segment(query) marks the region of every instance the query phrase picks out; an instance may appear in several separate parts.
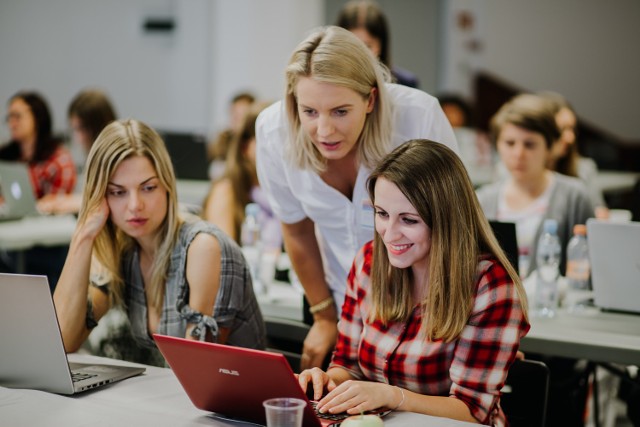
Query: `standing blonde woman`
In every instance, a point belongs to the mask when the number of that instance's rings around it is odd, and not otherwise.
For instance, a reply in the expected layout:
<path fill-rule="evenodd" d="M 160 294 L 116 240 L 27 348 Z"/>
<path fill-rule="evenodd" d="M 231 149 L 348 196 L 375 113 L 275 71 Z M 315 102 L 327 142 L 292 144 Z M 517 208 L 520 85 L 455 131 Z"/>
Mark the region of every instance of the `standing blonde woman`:
<path fill-rule="evenodd" d="M 285 247 L 310 304 L 314 322 L 304 344 L 301 367 L 320 366 L 328 353 L 333 349 L 337 333 L 337 321 L 344 297 L 348 270 L 359 247 L 373 237 L 372 209 L 366 191 L 365 180 L 372 168 L 392 149 L 410 138 L 426 138 L 446 144 L 458 150 L 453 132 L 436 99 L 421 91 L 403 86 L 387 83 L 388 77 L 377 59 L 361 40 L 350 32 L 338 27 L 327 27 L 314 32 L 294 50 L 286 70 L 286 95 L 284 101 L 276 103 L 261 113 L 256 124 L 258 176 L 275 214 L 282 222 Z"/>
<path fill-rule="evenodd" d="M 496 240 L 478 202 L 465 168 L 458 156 L 444 145 L 425 140 L 413 140 L 399 147 L 387 156 L 373 172 L 368 181 L 368 189 L 375 211 L 375 239 L 363 246 L 354 261 L 349 277 L 346 297 L 339 326 L 338 342 L 328 372 L 315 368 L 304 371 L 298 377 L 302 388 L 312 385 L 320 412 L 337 413 L 344 411 L 354 414 L 383 407 L 491 425 L 505 425 L 505 417 L 500 407 L 500 393 L 522 337 L 528 330 L 526 294 L 518 277 Z"/>
<path fill-rule="evenodd" d="M 254 295 L 249 272 L 239 247 L 215 226 L 199 220 L 185 220 L 179 216 L 174 172 L 163 141 L 157 133 L 142 122 L 127 120 L 113 122 L 102 131 L 91 149 L 87 162 L 85 188 L 78 223 L 54 298 L 66 350 L 71 352 L 76 351 L 102 316 L 114 305 L 124 305 L 131 323 L 133 338 L 141 345 L 157 351 L 151 337 L 153 333 L 211 341 L 246 347 L 263 348 L 265 344 L 264 324 Z M 100 271 L 91 268 L 100 264 Z"/>

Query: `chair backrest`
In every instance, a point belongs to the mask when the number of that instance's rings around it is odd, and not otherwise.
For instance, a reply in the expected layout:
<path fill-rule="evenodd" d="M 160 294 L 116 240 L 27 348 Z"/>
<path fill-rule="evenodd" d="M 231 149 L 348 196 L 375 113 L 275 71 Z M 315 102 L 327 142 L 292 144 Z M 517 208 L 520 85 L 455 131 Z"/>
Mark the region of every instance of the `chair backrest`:
<path fill-rule="evenodd" d="M 302 353 L 303 342 L 307 335 L 310 327 L 304 323 L 290 320 L 265 316 L 265 322 L 267 333 L 267 350 L 277 352 L 285 355 L 293 371 L 297 373 L 300 371 L 300 361 Z"/>
<path fill-rule="evenodd" d="M 528 360 L 516 360 L 511 366 L 504 386 L 502 390 L 501 405 L 511 427 L 544 427 L 546 420 L 547 404 L 549 384 L 549 369 L 543 362 Z"/>

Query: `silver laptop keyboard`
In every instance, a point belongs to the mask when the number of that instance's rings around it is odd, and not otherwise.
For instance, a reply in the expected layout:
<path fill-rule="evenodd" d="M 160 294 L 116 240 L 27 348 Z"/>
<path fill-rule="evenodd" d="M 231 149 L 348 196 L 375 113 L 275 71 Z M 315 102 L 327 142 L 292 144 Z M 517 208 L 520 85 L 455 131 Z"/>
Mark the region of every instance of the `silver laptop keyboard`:
<path fill-rule="evenodd" d="M 92 378 L 97 376 L 97 374 L 91 374 L 76 372 L 72 372 L 72 380 L 74 383 L 77 382 Z"/>

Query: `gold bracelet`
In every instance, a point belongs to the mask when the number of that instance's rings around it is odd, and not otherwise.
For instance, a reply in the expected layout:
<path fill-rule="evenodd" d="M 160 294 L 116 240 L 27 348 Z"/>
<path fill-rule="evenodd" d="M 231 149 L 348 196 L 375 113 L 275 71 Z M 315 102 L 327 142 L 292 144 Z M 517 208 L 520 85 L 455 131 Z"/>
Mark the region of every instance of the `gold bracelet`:
<path fill-rule="evenodd" d="M 314 305 L 309 308 L 309 312 L 312 314 L 315 314 L 328 308 L 334 304 L 334 300 L 331 296 Z"/>
<path fill-rule="evenodd" d="M 395 386 L 396 388 L 400 390 L 401 394 L 401 400 L 399 404 L 394 408 L 393 407 L 393 411 L 398 410 L 403 403 L 404 403 L 405 399 L 405 395 L 403 389 L 399 387 Z"/>

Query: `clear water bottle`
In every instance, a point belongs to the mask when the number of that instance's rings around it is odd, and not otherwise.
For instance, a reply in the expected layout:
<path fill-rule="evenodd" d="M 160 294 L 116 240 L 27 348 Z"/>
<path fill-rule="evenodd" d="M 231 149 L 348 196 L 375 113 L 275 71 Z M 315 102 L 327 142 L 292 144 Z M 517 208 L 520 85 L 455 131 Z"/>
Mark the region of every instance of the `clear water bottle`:
<path fill-rule="evenodd" d="M 241 241 L 243 253 L 250 269 L 254 291 L 258 294 L 267 292 L 265 286 L 260 279 L 260 267 L 262 255 L 262 246 L 260 225 L 258 221 L 258 215 L 260 211 L 260 206 L 254 203 L 248 203 L 245 208 L 245 218 L 241 227 Z"/>
<path fill-rule="evenodd" d="M 567 247 L 567 266 L 566 277 L 568 281 L 568 287 L 566 299 L 566 306 L 571 311 L 577 310 L 585 308 L 591 295 L 590 290 L 590 264 L 586 232 L 586 226 L 582 224 L 578 224 L 574 226 L 572 238 L 569 241 Z"/>
<path fill-rule="evenodd" d="M 558 225 L 556 220 L 552 219 L 546 219 L 543 224 L 543 232 L 540 237 L 538 243 L 536 256 L 537 270 L 537 279 L 534 303 L 534 314 L 540 317 L 554 317 L 558 306 L 558 285 L 559 269 L 561 254 L 561 246 L 557 232 Z"/>

